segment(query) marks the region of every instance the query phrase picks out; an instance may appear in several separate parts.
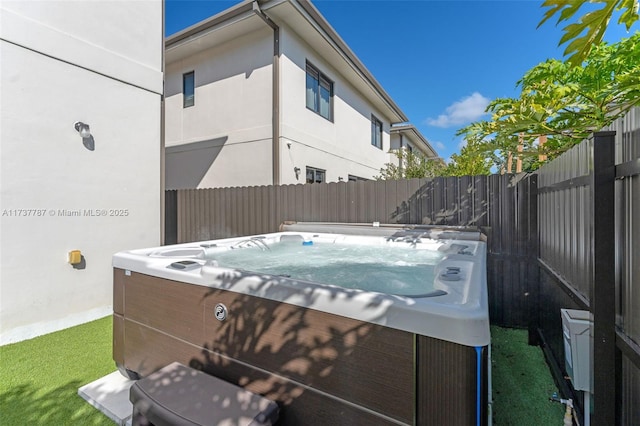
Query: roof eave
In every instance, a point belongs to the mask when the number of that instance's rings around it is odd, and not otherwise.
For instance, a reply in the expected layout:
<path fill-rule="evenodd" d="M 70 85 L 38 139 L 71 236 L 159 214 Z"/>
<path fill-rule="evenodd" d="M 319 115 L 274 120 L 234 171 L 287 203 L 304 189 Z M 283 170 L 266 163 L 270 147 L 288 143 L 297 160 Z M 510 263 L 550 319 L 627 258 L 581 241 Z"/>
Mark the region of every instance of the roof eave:
<path fill-rule="evenodd" d="M 405 124 L 398 126 L 392 126 L 390 130 L 391 133 L 397 133 L 401 134 L 406 133 L 411 133 L 423 146 L 429 152 L 434 154 L 429 156 L 429 158 L 439 158 L 437 151 L 433 148 L 426 138 L 419 131 L 414 125 L 410 124 Z"/>
<path fill-rule="evenodd" d="M 200 33 L 201 33 L 222 23 L 252 11 L 253 7 L 253 0 L 245 0 L 240 3 L 213 16 L 207 19 L 197 23 L 181 31 L 170 36 L 165 39 L 165 49 L 169 48 Z"/>

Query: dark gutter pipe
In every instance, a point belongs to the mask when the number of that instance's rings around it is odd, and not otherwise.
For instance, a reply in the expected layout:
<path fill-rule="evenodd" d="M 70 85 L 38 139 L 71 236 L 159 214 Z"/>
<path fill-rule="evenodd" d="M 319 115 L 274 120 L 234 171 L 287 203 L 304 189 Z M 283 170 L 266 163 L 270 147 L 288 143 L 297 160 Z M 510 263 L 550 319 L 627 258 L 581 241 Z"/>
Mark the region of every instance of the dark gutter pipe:
<path fill-rule="evenodd" d="M 165 3 L 163 0 L 162 5 L 162 9 L 161 46 L 161 67 L 163 79 L 162 93 L 160 97 L 160 177 L 160 224 L 161 228 L 160 233 L 160 241 L 161 245 L 165 245 L 166 237 L 166 190 L 166 172 L 165 131 L 165 56 L 166 40 L 164 35 L 166 28 L 166 14 Z"/>
<path fill-rule="evenodd" d="M 403 135 L 400 131 L 399 135 L 400 139 L 400 150 L 404 149 L 403 148 Z M 403 170 L 403 163 L 401 158 L 398 158 L 399 162 L 399 169 L 401 173 Z"/>
<path fill-rule="evenodd" d="M 280 115 L 279 111 L 280 101 L 279 78 L 280 74 L 279 67 L 279 58 L 280 54 L 279 41 L 279 28 L 261 9 L 257 0 L 253 0 L 252 7 L 253 12 L 263 20 L 269 27 L 273 29 L 273 51 L 272 74 L 272 167 L 273 185 L 280 185 L 280 148 L 279 144 L 280 134 Z"/>

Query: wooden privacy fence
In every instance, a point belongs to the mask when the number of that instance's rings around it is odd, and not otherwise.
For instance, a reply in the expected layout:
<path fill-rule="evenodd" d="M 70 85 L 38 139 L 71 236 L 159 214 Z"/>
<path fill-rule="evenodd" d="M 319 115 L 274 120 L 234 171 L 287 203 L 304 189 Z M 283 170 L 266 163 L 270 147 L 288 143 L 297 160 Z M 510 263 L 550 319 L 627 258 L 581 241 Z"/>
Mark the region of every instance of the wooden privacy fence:
<path fill-rule="evenodd" d="M 490 176 L 456 177 L 391 181 L 342 182 L 338 183 L 167 191 L 166 243 L 178 243 L 275 232 L 283 221 L 366 223 L 418 224 L 479 226 L 488 237 L 488 274 L 491 318 L 495 324 L 525 327 L 529 324 L 529 310 L 527 299 L 534 274 L 531 259 L 527 256 L 535 246 L 529 212 L 531 186 L 535 184 L 535 176 L 515 175 L 494 175 Z"/>

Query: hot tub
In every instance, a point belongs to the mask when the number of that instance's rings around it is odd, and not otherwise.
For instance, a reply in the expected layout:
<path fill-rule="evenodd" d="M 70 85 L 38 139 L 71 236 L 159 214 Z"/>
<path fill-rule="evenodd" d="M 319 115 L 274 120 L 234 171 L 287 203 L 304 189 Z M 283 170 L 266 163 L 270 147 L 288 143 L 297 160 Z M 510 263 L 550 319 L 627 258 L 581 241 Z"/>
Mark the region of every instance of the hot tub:
<path fill-rule="evenodd" d="M 114 358 L 122 373 L 132 376 L 145 376 L 175 361 L 195 367 L 278 402 L 282 408 L 279 424 L 303 425 L 408 424 L 487 424 L 490 410 L 489 349 L 490 340 L 486 285 L 486 247 L 478 232 L 441 228 L 297 223 L 283 226 L 283 232 L 121 252 L 114 256 Z"/>

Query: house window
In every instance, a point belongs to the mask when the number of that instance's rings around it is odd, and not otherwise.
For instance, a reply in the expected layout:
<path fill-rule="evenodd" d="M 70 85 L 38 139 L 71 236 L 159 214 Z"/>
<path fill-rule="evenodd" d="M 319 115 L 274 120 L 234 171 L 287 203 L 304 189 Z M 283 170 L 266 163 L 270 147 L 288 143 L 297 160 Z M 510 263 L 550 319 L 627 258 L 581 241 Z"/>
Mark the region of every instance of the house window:
<path fill-rule="evenodd" d="M 328 120 L 332 121 L 333 101 L 333 82 L 312 65 L 308 63 L 306 65 L 306 104 L 307 108 L 312 110 Z"/>
<path fill-rule="evenodd" d="M 382 149 L 382 122 L 374 116 L 372 114 L 371 119 L 371 144 L 376 147 Z"/>
<path fill-rule="evenodd" d="M 193 71 L 183 74 L 183 106 L 184 108 L 192 106 L 195 104 L 195 75 Z"/>
<path fill-rule="evenodd" d="M 368 179 L 353 175 L 348 175 L 348 181 L 350 182 L 363 181 L 367 181 L 370 179 Z"/>
<path fill-rule="evenodd" d="M 306 170 L 306 183 L 321 183 L 325 182 L 325 177 L 326 171 L 321 169 L 319 169 L 312 167 L 308 167 L 307 165 Z"/>

